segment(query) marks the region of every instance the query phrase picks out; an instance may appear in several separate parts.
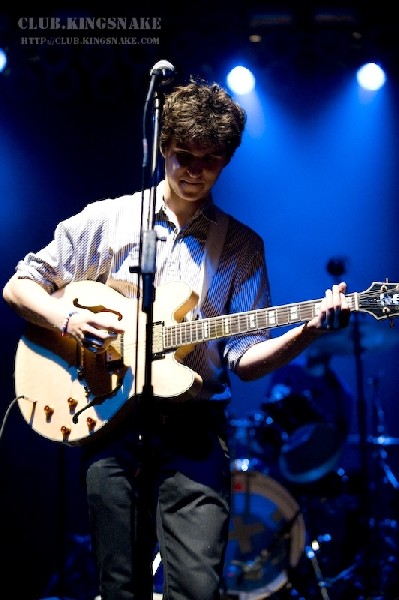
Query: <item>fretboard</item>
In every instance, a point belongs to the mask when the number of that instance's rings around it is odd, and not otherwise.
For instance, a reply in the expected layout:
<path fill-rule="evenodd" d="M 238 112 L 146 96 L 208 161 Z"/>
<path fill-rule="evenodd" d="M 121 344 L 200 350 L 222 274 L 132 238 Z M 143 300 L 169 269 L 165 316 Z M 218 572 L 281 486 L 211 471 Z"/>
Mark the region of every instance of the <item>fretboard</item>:
<path fill-rule="evenodd" d="M 193 345 L 211 340 L 265 330 L 308 321 L 317 315 L 320 309 L 321 299 L 272 307 L 234 314 L 183 322 L 175 325 L 165 327 L 163 333 L 163 341 L 164 351 L 187 345 Z M 355 299 L 356 293 L 345 296 L 351 309 L 355 311 Z"/>

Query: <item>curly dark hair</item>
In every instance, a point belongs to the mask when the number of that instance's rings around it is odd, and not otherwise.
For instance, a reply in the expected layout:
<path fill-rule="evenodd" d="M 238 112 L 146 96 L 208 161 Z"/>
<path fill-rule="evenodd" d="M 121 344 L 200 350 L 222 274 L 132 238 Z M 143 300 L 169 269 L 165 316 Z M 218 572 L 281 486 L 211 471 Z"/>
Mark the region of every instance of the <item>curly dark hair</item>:
<path fill-rule="evenodd" d="M 213 147 L 229 161 L 241 143 L 242 136 L 246 121 L 246 112 L 228 93 L 225 89 L 215 83 L 210 84 L 191 80 L 188 84 L 176 87 L 165 99 L 162 114 L 162 121 L 160 135 L 160 146 L 163 153 L 173 140 L 179 144 L 187 144 L 194 143 L 204 148 Z"/>

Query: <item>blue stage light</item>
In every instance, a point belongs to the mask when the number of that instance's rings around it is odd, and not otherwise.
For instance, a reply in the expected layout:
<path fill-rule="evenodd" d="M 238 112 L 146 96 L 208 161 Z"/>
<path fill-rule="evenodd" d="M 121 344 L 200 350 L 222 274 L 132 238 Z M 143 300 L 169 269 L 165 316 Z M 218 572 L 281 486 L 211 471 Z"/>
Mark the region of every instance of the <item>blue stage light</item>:
<path fill-rule="evenodd" d="M 0 73 L 4 71 L 6 69 L 7 63 L 7 55 L 4 49 L 2 48 L 0 48 Z"/>
<path fill-rule="evenodd" d="M 255 85 L 255 80 L 254 76 L 251 71 L 247 68 L 241 65 L 235 67 L 228 73 L 227 78 L 227 83 L 229 87 L 232 92 L 240 95 L 249 93 L 254 89 Z"/>
<path fill-rule="evenodd" d="M 386 76 L 384 70 L 376 63 L 371 62 L 362 66 L 357 72 L 357 80 L 360 86 L 364 89 L 372 91 L 375 91 L 381 88 L 384 84 L 386 80 Z"/>

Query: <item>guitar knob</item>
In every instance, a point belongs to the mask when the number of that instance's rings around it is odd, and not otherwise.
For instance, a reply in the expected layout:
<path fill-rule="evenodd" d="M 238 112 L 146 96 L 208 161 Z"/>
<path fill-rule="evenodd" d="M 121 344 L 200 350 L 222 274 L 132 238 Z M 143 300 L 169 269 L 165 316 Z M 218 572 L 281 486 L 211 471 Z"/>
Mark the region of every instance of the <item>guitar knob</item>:
<path fill-rule="evenodd" d="M 72 430 L 68 427 L 64 425 L 65 426 L 62 426 L 60 430 L 63 436 L 64 440 L 68 437 L 71 431 Z"/>
<path fill-rule="evenodd" d="M 95 427 L 97 423 L 97 421 L 91 417 L 88 417 L 86 420 L 87 426 L 89 431 L 92 431 Z"/>
<path fill-rule="evenodd" d="M 70 397 L 69 397 L 67 401 L 69 406 L 69 410 L 72 411 L 75 409 L 78 403 L 78 401 L 77 400 Z"/>
<path fill-rule="evenodd" d="M 46 414 L 46 419 L 49 420 L 53 414 L 54 413 L 54 409 L 48 405 L 45 405 L 43 411 L 44 409 L 45 416 Z"/>

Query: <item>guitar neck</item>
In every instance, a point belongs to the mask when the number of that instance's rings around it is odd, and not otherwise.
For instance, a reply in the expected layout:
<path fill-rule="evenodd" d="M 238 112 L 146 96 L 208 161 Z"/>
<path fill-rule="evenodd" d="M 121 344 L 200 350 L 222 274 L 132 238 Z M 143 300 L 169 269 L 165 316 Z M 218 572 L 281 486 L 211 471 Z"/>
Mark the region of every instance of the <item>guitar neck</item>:
<path fill-rule="evenodd" d="M 199 343 L 222 338 L 276 328 L 308 321 L 317 315 L 320 309 L 321 299 L 277 306 L 240 313 L 184 322 L 164 328 L 164 350 L 170 350 L 187 345 L 194 345 Z M 355 292 L 346 296 L 351 311 L 358 311 L 358 298 L 359 294 Z"/>

